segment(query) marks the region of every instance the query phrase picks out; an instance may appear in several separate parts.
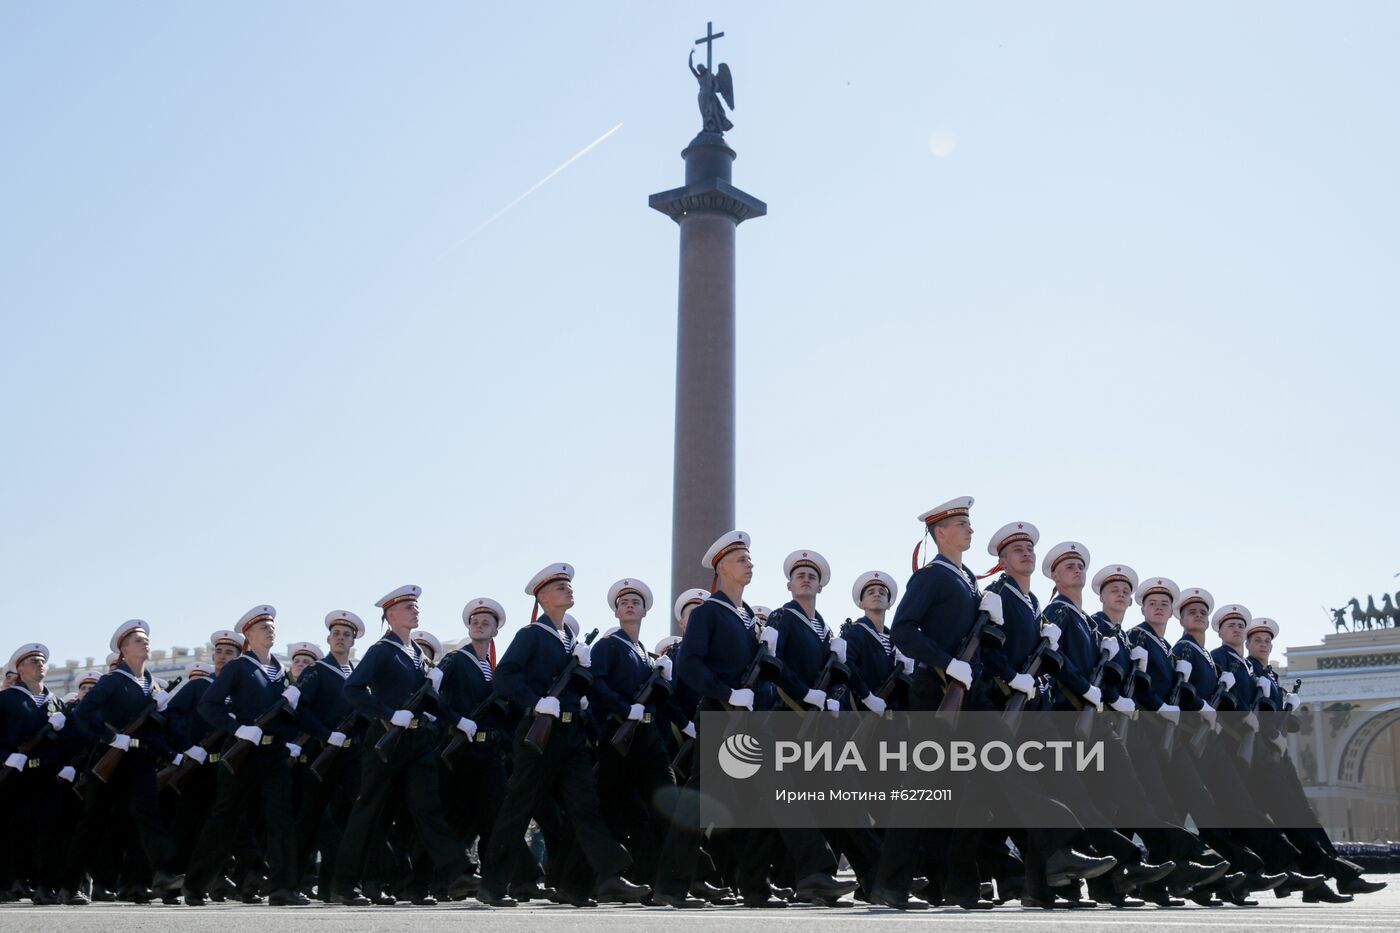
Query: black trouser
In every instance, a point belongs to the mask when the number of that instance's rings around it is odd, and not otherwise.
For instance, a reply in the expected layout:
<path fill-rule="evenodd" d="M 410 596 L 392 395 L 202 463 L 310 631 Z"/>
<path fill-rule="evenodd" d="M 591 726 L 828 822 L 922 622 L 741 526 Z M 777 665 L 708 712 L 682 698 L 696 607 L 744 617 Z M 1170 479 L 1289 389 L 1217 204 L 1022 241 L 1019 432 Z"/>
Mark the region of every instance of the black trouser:
<path fill-rule="evenodd" d="M 292 787 L 288 751 L 280 741 L 254 748 L 243 760 L 237 772 L 230 772 L 222 762 L 217 766 L 218 775 L 215 801 L 186 871 L 185 889 L 201 896 L 222 872 L 252 814 L 250 804 L 257 799 L 265 832 L 264 855 L 268 869 L 267 889 L 274 893 L 295 890 L 297 879 L 296 846 L 291 793 Z"/>
<path fill-rule="evenodd" d="M 610 835 L 600 811 L 597 786 L 580 720 L 576 713 L 571 723 L 555 722 L 550 740 L 541 754 L 523 743 L 533 719 L 525 717 L 517 727 L 513 748 L 513 764 L 505 799 L 491 832 L 488 852 L 483 858 L 483 886 L 496 894 L 506 891 L 513 842 L 522 838 L 540 799 L 551 794 L 559 800 L 574 831 L 574 843 L 598 880 L 608 879 L 624 870 L 631 860 L 621 845 Z"/>
<path fill-rule="evenodd" d="M 444 818 L 440 800 L 436 758 L 438 732 L 429 726 L 404 730 L 400 741 L 385 763 L 374 750 L 374 745 L 385 733 L 383 722 L 376 722 L 367 730 L 361 762 L 360 792 L 355 801 L 338 853 L 334 891 L 341 894 L 351 893 L 365 873 L 372 846 L 382 841 L 386 805 L 391 799 L 402 801 L 413 824 L 434 865 L 434 884 L 444 890 L 467 869 L 464 847 L 452 834 Z"/>
<path fill-rule="evenodd" d="M 318 780 L 308 767 L 302 777 L 301 808 L 297 815 L 297 864 L 299 877 L 310 871 L 315 853 L 320 852 L 320 863 L 316 884 L 318 896 L 324 899 L 330 894 L 339 848 L 359 789 L 362 747 L 360 741 L 352 739 L 352 744 L 338 752 L 326 771 L 324 780 Z"/>
<path fill-rule="evenodd" d="M 177 851 L 175 862 L 178 871 L 187 871 L 201 833 L 216 800 L 218 780 L 218 768 L 217 755 L 211 755 L 211 759 L 198 766 L 182 786 L 181 792 L 165 791 L 175 795 L 171 828 Z"/>
<path fill-rule="evenodd" d="M 40 888 L 57 888 L 62 886 L 67 855 L 66 847 L 72 827 L 72 807 L 66 798 L 73 797 L 70 783 L 56 779 L 56 767 L 37 766 L 18 771 L 6 768 L 3 773 L 8 774 L 0 800 L 0 809 L 11 823 L 5 834 L 8 843 L 0 846 L 0 892 L 7 891 L 16 880 L 25 880 Z"/>
<path fill-rule="evenodd" d="M 158 870 L 171 870 L 176 850 L 160 819 L 155 759 L 142 749 L 132 749 L 124 754 L 110 781 L 104 782 L 90 776 L 85 785 L 85 803 L 69 847 L 63 887 L 75 892 L 95 857 L 95 852 L 113 821 L 117 811 L 125 811 L 131 820 L 149 865 Z"/>
<path fill-rule="evenodd" d="M 638 883 L 651 883 L 675 803 L 675 781 L 661 731 L 661 724 L 653 722 L 639 725 L 627 755 L 621 755 L 612 743 L 618 724 L 605 728 L 598 749 L 597 777 L 603 813 L 614 838 L 625 842 L 633 858 L 633 868 L 640 876 L 631 879 Z"/>

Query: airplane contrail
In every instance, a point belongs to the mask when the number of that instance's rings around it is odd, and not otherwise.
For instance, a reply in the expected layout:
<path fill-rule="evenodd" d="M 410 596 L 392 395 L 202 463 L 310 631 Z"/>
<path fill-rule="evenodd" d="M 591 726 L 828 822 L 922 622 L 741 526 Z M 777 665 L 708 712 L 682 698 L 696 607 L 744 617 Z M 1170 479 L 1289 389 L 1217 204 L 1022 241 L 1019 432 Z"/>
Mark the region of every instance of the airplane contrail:
<path fill-rule="evenodd" d="M 596 147 L 622 127 L 624 123 L 620 122 L 569 158 L 473 230 L 470 236 L 475 236 L 549 181 L 563 170 Z"/>

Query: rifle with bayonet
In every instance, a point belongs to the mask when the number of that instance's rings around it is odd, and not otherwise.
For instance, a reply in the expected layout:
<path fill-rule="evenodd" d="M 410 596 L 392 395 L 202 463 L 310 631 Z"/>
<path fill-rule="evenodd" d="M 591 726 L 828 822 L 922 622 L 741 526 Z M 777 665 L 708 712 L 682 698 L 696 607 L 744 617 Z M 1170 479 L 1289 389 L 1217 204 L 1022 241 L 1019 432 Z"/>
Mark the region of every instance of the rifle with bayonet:
<path fill-rule="evenodd" d="M 971 666 L 978 656 L 983 640 L 999 646 L 1005 643 L 1005 635 L 1000 626 L 992 622 L 989 613 L 985 610 L 979 610 L 972 628 L 967 634 L 955 658 Z M 967 689 L 961 682 L 945 675 L 945 692 L 936 714 L 951 726 L 956 723 Z"/>
<path fill-rule="evenodd" d="M 96 763 L 90 770 L 93 777 L 105 783 L 109 781 L 122 760 L 126 750 L 116 746 L 109 745 Z M 129 737 L 139 730 L 150 720 L 161 721 L 156 700 L 152 697 L 136 716 L 119 731 L 109 724 L 103 723 L 115 734 L 123 734 Z"/>
<path fill-rule="evenodd" d="M 632 701 L 633 705 L 662 702 L 671 695 L 673 689 L 670 681 L 666 679 L 660 668 L 654 667 L 650 676 L 639 688 Z M 611 743 L 620 756 L 628 756 L 639 727 L 645 721 L 650 721 L 650 714 L 646 713 L 642 721 L 627 719 L 614 732 Z"/>
<path fill-rule="evenodd" d="M 1058 670 L 1064 663 L 1063 657 L 1053 645 L 1048 637 L 1042 636 L 1036 648 L 1028 658 L 1021 672 L 1036 680 L 1044 667 L 1050 671 Z M 1025 706 L 1030 698 L 1026 694 L 1013 690 L 1006 702 L 1003 714 L 1003 721 L 1012 735 L 1018 730 Z"/>

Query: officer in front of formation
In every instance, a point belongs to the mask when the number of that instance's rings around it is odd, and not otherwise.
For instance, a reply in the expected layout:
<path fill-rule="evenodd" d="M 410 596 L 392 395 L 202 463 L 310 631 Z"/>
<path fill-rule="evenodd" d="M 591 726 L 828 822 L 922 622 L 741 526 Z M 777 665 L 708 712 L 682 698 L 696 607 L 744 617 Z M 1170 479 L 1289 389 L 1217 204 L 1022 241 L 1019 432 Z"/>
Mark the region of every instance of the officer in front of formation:
<path fill-rule="evenodd" d="M 345 682 L 345 695 L 350 705 L 370 724 L 363 739 L 367 750 L 361 757 L 360 793 L 352 810 L 337 858 L 337 876 L 332 894 L 341 903 L 365 907 L 371 901 L 354 887 L 367 880 L 367 858 L 381 828 L 386 803 L 391 799 L 404 800 L 420 845 L 429 853 L 433 866 L 433 890 L 455 899 L 464 897 L 475 888 L 461 843 L 455 839 L 444 819 L 439 794 L 436 754 L 440 735 L 426 707 L 435 705 L 436 692 L 423 686 L 428 675 L 422 650 L 411 639 L 418 624 L 420 587 L 407 584 L 388 593 L 377 602 L 388 630 L 369 650 Z M 392 726 L 401 730 L 397 744 L 383 758 L 375 747 Z M 473 733 L 476 725 L 458 722 L 454 727 Z M 416 898 L 419 903 L 437 903 L 430 894 Z M 432 679 L 441 680 L 441 672 L 432 671 Z"/>

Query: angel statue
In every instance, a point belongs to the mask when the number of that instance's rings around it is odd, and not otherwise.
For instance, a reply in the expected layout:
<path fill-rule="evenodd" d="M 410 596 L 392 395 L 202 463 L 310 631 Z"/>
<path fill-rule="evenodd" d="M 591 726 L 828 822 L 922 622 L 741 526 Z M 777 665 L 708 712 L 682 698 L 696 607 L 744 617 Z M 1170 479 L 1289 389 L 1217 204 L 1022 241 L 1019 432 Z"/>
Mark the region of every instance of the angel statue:
<path fill-rule="evenodd" d="M 721 96 L 730 109 L 734 109 L 734 95 L 731 71 L 726 63 L 721 63 L 716 72 L 711 72 L 705 64 L 696 65 L 694 61 L 694 50 L 690 52 L 689 66 L 699 85 L 697 100 L 703 123 L 702 132 L 723 133 L 734 126 L 727 117 L 720 101 Z"/>

